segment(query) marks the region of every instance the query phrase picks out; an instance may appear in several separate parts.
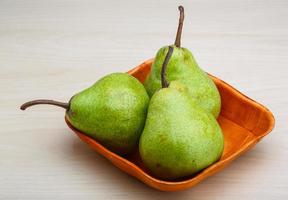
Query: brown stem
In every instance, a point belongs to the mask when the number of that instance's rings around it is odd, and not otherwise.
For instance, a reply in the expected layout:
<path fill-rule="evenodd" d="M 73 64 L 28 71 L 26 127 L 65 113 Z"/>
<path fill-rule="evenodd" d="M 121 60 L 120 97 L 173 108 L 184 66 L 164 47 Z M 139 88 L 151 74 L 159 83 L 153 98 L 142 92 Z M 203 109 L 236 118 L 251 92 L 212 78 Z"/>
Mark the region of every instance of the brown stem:
<path fill-rule="evenodd" d="M 179 6 L 178 8 L 180 12 L 180 15 L 179 20 L 177 33 L 174 45 L 179 48 L 181 45 L 181 40 L 182 30 L 184 18 L 184 8 L 183 6 Z"/>
<path fill-rule="evenodd" d="M 27 102 L 22 105 L 21 105 L 20 109 L 22 110 L 26 110 L 25 109 L 31 106 L 42 104 L 46 104 L 58 106 L 63 108 L 67 110 L 69 109 L 69 103 L 60 102 L 52 100 L 38 99 L 40 100 L 35 100 Z"/>
<path fill-rule="evenodd" d="M 162 88 L 166 88 L 170 85 L 169 84 L 166 79 L 166 71 L 168 63 L 172 55 L 174 48 L 171 46 L 169 46 L 169 49 L 164 60 L 162 67 L 161 74 L 161 78 Z"/>

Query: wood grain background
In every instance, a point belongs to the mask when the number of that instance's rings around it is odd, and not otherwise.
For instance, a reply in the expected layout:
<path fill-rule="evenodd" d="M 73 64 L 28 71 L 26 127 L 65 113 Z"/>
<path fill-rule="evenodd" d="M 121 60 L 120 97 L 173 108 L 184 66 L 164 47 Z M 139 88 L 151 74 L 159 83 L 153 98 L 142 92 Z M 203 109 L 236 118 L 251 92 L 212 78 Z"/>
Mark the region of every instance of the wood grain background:
<path fill-rule="evenodd" d="M 270 199 L 288 199 L 288 130 L 287 126 L 288 118 L 288 24 L 288 0 L 197 0 L 176 2 L 161 0 L 157 1 L 67 0 L 0 0 L 0 150 L 0 199 L 152 199 Z M 123 72 L 154 56 L 157 50 L 162 46 L 173 43 L 178 19 L 177 7 L 180 3 L 186 8 L 186 15 L 182 45 L 191 49 L 202 68 L 232 85 L 248 96 L 265 105 L 275 114 L 276 126 L 273 132 L 265 138 L 252 150 L 213 177 L 186 191 L 174 193 L 159 192 L 148 187 L 120 171 L 80 141 L 64 124 L 64 111 L 60 108 L 44 106 L 35 107 L 26 112 L 21 112 L 18 107 L 25 101 L 37 98 L 50 98 L 66 101 L 75 93 L 92 84 L 103 75 L 117 71 Z"/>

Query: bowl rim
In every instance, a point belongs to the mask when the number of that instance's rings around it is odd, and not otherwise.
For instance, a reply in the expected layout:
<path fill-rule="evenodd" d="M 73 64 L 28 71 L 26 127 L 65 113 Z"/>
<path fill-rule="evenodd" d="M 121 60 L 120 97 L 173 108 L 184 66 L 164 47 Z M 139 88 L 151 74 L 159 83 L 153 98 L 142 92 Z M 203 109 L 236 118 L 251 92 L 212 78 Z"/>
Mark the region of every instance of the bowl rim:
<path fill-rule="evenodd" d="M 111 151 L 99 143 L 94 139 L 86 135 L 72 126 L 72 125 L 68 120 L 65 114 L 65 120 L 67 124 L 79 137 L 87 142 L 91 145 L 96 146 L 99 151 L 101 151 L 100 154 L 110 160 L 109 157 L 113 157 L 119 161 L 129 166 L 140 175 L 145 178 L 151 180 L 156 183 L 164 185 L 168 185 L 172 186 L 181 185 L 193 182 L 199 182 L 206 178 L 206 174 L 213 173 L 214 169 L 221 168 L 220 166 L 225 166 L 225 163 L 228 163 L 232 161 L 258 142 L 262 138 L 272 131 L 275 125 L 275 119 L 272 112 L 268 108 L 245 95 L 235 88 L 224 81 L 208 73 L 208 74 L 213 80 L 216 84 L 221 84 L 228 89 L 234 93 L 239 98 L 245 101 L 247 101 L 255 107 L 257 107 L 257 109 L 264 110 L 270 119 L 270 123 L 266 131 L 258 136 L 254 135 L 254 139 L 244 143 L 240 146 L 239 150 L 226 157 L 226 158 L 218 161 L 203 170 L 197 175 L 192 177 L 185 180 L 175 181 L 168 181 L 159 179 L 151 175 L 144 171 L 141 167 L 125 158 Z M 132 75 L 148 65 L 151 65 L 154 59 L 153 58 L 146 61 L 134 68 L 128 71 L 129 74 Z M 243 128 L 250 132 L 252 131 L 244 127 Z M 129 174 L 133 176 L 135 175 Z"/>

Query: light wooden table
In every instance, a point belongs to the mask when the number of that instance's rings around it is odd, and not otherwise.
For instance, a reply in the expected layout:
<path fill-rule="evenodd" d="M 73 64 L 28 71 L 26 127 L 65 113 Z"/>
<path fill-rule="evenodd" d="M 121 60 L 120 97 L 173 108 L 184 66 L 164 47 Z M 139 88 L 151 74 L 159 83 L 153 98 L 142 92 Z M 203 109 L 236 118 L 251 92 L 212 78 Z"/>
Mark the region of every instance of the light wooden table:
<path fill-rule="evenodd" d="M 0 0 L 0 7 L 0 174 L 0 199 L 167 199 L 281 199 L 287 199 L 288 195 L 288 105 L 288 2 L 284 0 L 247 0 L 183 1 L 186 11 L 186 17 L 182 45 L 191 49 L 198 62 L 204 69 L 229 83 L 247 95 L 270 108 L 276 117 L 276 126 L 272 133 L 262 140 L 257 146 L 219 173 L 190 189 L 182 192 L 172 193 L 159 192 L 149 188 L 135 179 L 123 173 L 80 141 L 64 124 L 64 110 L 55 107 L 39 106 L 24 112 L 19 110 L 20 104 L 28 100 L 38 98 L 50 98 L 66 101 L 75 93 L 90 85 L 102 76 L 115 71 L 125 71 L 154 56 L 158 48 L 173 42 L 178 19 L 177 1 L 143 1 L 49 0 Z"/>

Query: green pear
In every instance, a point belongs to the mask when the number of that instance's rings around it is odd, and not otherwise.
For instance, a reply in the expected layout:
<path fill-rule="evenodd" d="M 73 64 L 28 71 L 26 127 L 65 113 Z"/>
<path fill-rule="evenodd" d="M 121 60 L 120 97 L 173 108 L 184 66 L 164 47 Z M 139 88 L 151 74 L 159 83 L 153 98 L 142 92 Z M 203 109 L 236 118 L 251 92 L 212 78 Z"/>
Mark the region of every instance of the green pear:
<path fill-rule="evenodd" d="M 142 160 L 149 170 L 157 177 L 168 180 L 181 178 L 192 175 L 207 167 L 216 161 L 221 157 L 223 151 L 224 141 L 222 131 L 215 118 L 211 113 L 207 112 L 195 102 L 189 93 L 189 89 L 180 81 L 172 81 L 168 87 L 167 80 L 165 80 L 165 63 L 162 68 L 162 89 L 156 91 L 150 100 L 145 126 L 139 142 L 139 150 Z M 169 59 L 169 52 L 164 60 Z"/>
<path fill-rule="evenodd" d="M 50 104 L 62 107 L 66 109 L 66 116 L 68 120 L 75 128 L 92 137 L 111 150 L 120 154 L 125 154 L 130 152 L 138 143 L 139 138 L 144 126 L 146 117 L 149 100 L 149 97 L 143 85 L 135 78 L 125 73 L 114 73 L 104 77 L 97 81 L 94 85 L 75 95 L 70 99 L 69 103 L 65 103 L 49 100 L 37 100 L 28 102 L 22 105 L 20 109 L 24 110 L 28 107 L 38 104 Z"/>
<path fill-rule="evenodd" d="M 184 84 L 188 88 L 188 92 L 198 103 L 202 108 L 208 112 L 212 113 L 216 117 L 218 117 L 220 110 L 221 106 L 221 102 L 220 95 L 215 84 L 203 70 L 199 67 L 194 58 L 191 52 L 187 49 L 180 46 L 181 36 L 184 17 L 184 8 L 181 6 L 179 6 L 180 16 L 177 34 L 176 39 L 174 45 L 171 45 L 174 49 L 172 56 L 167 67 L 167 80 L 170 82 L 177 80 Z M 164 46 L 158 51 L 152 66 L 151 70 L 144 83 L 144 85 L 150 97 L 157 91 L 161 88 L 161 70 L 164 59 L 168 51 L 169 46 Z"/>

